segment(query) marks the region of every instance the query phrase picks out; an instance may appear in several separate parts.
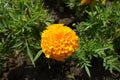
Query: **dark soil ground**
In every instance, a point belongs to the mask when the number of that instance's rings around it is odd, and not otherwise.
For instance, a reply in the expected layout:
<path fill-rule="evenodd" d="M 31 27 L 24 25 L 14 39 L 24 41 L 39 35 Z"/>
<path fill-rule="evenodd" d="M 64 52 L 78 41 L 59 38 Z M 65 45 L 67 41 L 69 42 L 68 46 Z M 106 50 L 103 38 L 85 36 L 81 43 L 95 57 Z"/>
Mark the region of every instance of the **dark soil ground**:
<path fill-rule="evenodd" d="M 91 78 L 89 78 L 84 69 L 81 69 L 75 65 L 75 61 L 66 61 L 60 62 L 53 60 L 44 59 L 40 59 L 40 60 L 36 62 L 36 66 L 35 68 L 31 65 L 30 65 L 28 60 L 26 60 L 24 55 L 21 52 L 20 55 L 15 58 L 5 58 L 4 60 L 6 61 L 5 66 L 6 68 L 2 74 L 1 73 L 0 80 L 120 80 L 120 73 L 119 73 L 115 71 L 114 70 L 112 75 L 109 71 L 105 71 L 101 63 L 103 62 L 98 63 L 98 59 L 93 59 L 92 62 L 92 68 L 90 68 L 91 74 Z M 74 14 L 75 12 L 66 7 L 65 8 L 65 4 L 61 5 L 63 6 L 55 7 L 59 4 L 54 2 L 57 2 L 55 1 L 49 2 L 49 0 L 44 0 L 45 2 L 45 8 L 49 10 L 49 11 L 52 15 L 52 18 L 56 21 L 53 23 L 63 23 L 71 27 L 72 23 L 79 21 L 79 22 L 82 20 L 76 19 L 75 20 Z M 42 55 L 43 57 L 45 56 L 43 55 Z M 42 61 L 43 60 L 45 61 Z"/>
<path fill-rule="evenodd" d="M 6 63 L 8 64 L 5 64 L 6 68 L 6 69 L 3 73 L 3 74 L 0 78 L 0 80 L 120 80 L 120 73 L 119 73 L 115 71 L 114 70 L 113 74 L 109 73 L 109 71 L 105 71 L 101 66 L 98 66 L 101 64 L 99 64 L 97 59 L 93 59 L 92 62 L 92 68 L 90 68 L 91 76 L 91 78 L 89 78 L 85 71 L 83 70 L 85 69 L 79 69 L 81 68 L 77 67 L 76 68 L 75 61 L 70 61 L 68 60 L 61 62 L 49 59 L 46 59 L 43 54 L 42 57 L 42 59 L 38 59 L 40 60 L 36 62 L 36 67 L 34 67 L 31 65 L 30 65 L 29 61 L 25 60 L 25 56 L 20 53 L 15 60 L 15 58 L 10 58 L 6 59 Z"/>

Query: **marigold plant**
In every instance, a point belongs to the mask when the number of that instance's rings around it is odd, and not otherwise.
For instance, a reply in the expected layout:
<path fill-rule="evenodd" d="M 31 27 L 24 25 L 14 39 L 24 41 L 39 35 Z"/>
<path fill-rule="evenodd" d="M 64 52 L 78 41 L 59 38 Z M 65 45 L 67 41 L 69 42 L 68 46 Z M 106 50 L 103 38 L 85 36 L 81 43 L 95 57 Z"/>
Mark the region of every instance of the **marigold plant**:
<path fill-rule="evenodd" d="M 46 30 L 43 31 L 41 38 L 41 44 L 42 50 L 46 57 L 49 58 L 55 59 L 59 61 L 63 60 L 67 57 L 71 55 L 74 51 L 78 49 L 78 37 L 74 31 L 70 28 L 66 26 L 65 26 L 62 24 L 55 24 L 48 26 Z"/>

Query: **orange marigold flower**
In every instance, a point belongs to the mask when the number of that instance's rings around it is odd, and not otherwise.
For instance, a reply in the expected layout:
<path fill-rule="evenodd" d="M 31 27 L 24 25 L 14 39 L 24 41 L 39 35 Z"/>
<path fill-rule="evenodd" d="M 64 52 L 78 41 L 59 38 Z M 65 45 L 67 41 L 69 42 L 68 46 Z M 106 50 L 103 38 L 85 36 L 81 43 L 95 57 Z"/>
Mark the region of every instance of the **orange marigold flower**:
<path fill-rule="evenodd" d="M 80 5 L 89 4 L 90 2 L 90 0 L 82 0 L 80 4 Z"/>
<path fill-rule="evenodd" d="M 41 38 L 41 44 L 42 50 L 46 57 L 49 58 L 55 59 L 60 61 L 65 59 L 67 57 L 71 55 L 74 51 L 78 49 L 78 39 L 79 39 L 75 32 L 70 28 L 66 26 L 65 26 L 62 24 L 54 24 L 49 26 L 48 26 L 46 30 L 43 31 Z"/>

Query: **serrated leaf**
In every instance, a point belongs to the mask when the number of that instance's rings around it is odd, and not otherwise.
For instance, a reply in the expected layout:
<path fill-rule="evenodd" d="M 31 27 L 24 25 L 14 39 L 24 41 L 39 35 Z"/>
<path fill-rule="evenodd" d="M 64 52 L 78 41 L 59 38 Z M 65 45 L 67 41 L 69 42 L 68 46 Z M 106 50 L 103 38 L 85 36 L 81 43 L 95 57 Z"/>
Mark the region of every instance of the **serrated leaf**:
<path fill-rule="evenodd" d="M 38 51 L 38 52 L 35 57 L 34 60 L 34 62 L 41 56 L 42 52 L 42 50 Z"/>

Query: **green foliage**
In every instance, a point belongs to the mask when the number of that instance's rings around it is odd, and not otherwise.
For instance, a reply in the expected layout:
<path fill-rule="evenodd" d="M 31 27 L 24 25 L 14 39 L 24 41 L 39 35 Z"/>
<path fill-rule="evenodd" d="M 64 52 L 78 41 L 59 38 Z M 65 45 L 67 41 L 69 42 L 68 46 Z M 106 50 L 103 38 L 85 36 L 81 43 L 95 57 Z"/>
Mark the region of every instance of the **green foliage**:
<path fill-rule="evenodd" d="M 12 56 L 13 51 L 15 50 L 19 50 L 20 52 L 27 53 L 33 65 L 34 65 L 34 61 L 35 61 L 38 59 L 38 56 L 40 56 L 40 52 L 39 51 L 41 50 L 40 45 L 40 35 L 43 30 L 44 30 L 45 26 L 46 26 L 52 23 L 53 21 L 47 11 L 47 10 L 44 9 L 43 5 L 43 0 L 1 0 L 0 3 L 0 60 L 3 57 L 8 56 L 8 57 Z M 36 58 L 35 56 L 37 55 L 37 57 Z M 34 60 L 34 56 L 35 58 L 35 60 Z"/>
<path fill-rule="evenodd" d="M 118 70 L 116 71 L 120 72 L 120 66 L 119 59 L 120 59 L 119 55 L 119 51 L 118 51 L 116 51 L 116 47 L 119 50 L 120 50 L 120 46 L 119 48 L 120 43 L 119 32 L 120 26 L 119 22 L 120 16 L 119 12 L 120 14 L 120 5 L 118 5 L 120 2 L 113 2 L 115 3 L 111 3 L 109 7 L 109 5 L 97 6 L 96 5 L 91 8 L 93 10 L 85 10 L 85 11 L 88 15 L 86 19 L 80 23 L 74 24 L 72 25 L 76 27 L 76 31 L 80 39 L 79 43 L 80 47 L 77 52 L 75 52 L 74 56 L 73 54 L 73 58 L 77 59 L 77 65 L 81 67 L 81 68 L 85 68 L 86 71 L 90 78 L 90 72 L 89 67 L 92 67 L 91 62 L 94 57 L 99 59 L 99 58 L 103 60 L 102 64 L 105 69 L 110 71 L 112 74 L 113 70 Z M 117 35 L 117 39 L 116 37 Z"/>
<path fill-rule="evenodd" d="M 119 64 L 118 57 L 111 55 L 106 57 L 103 59 L 103 66 L 104 66 L 106 70 L 109 70 L 112 74 L 113 69 L 115 69 L 120 72 L 120 68 Z"/>
<path fill-rule="evenodd" d="M 81 6 L 80 4 L 81 0 L 64 0 L 64 2 L 67 6 L 68 7 L 72 10 L 75 10 L 75 15 L 77 19 L 78 17 L 78 19 L 84 16 L 85 15 L 85 11 L 83 10 L 90 8 L 87 6 Z"/>
<path fill-rule="evenodd" d="M 77 22 L 72 25 L 76 28 L 75 30 L 77 34 L 80 38 L 79 43 L 80 47 L 79 47 L 78 51 L 75 52 L 72 57 L 71 60 L 75 59 L 77 65 L 85 70 L 89 77 L 91 77 L 91 73 L 90 69 L 92 66 L 92 59 L 94 58 L 101 59 L 102 61 L 102 65 L 105 69 L 110 71 L 112 73 L 116 69 L 119 73 L 120 71 L 120 61 L 119 63 L 120 55 L 120 5 L 120 1 L 115 0 L 111 2 L 112 1 L 107 1 L 106 5 L 101 4 L 91 5 L 80 5 L 80 0 L 63 0 L 55 2 L 57 3 L 57 7 L 61 6 L 61 4 L 66 4 L 66 7 L 69 7 L 70 9 L 75 11 L 75 14 L 76 20 L 80 20 L 82 22 Z M 7 56 L 10 57 L 14 56 L 11 54 L 16 50 L 18 50 L 23 53 L 27 55 L 31 61 L 31 62 L 35 67 L 35 61 L 41 56 L 42 52 L 40 45 L 40 39 L 41 33 L 45 28 L 45 26 L 50 24 L 54 22 L 53 21 L 48 13 L 44 8 L 44 4 L 43 0 L 0 0 L 0 71 L 3 67 L 3 63 L 5 62 L 1 59 Z"/>

